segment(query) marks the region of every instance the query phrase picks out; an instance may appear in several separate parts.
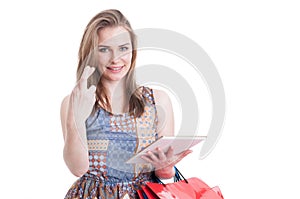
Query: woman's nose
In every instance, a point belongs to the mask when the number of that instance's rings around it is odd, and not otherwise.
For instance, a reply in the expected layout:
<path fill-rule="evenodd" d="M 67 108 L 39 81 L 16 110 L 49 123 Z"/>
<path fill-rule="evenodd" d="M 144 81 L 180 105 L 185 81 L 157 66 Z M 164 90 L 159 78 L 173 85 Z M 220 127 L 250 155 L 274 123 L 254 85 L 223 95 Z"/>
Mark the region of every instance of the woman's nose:
<path fill-rule="evenodd" d="M 114 60 L 114 62 L 119 60 L 121 58 L 122 54 L 122 53 L 117 50 L 113 50 L 112 53 L 112 57 L 111 58 L 113 62 Z"/>

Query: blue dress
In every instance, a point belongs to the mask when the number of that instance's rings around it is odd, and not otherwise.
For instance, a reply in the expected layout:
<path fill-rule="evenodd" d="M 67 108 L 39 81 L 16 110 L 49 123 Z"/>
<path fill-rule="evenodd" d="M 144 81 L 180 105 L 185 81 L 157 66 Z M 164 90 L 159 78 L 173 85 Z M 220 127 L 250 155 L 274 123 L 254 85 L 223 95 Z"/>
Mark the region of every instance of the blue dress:
<path fill-rule="evenodd" d="M 94 114 L 87 119 L 86 123 L 89 160 L 89 170 L 73 184 L 67 193 L 64 199 L 111 199 L 134 198 L 138 198 L 136 191 L 147 182 L 155 180 L 151 176 L 151 165 L 147 164 L 127 164 L 126 161 L 136 153 L 157 139 L 157 115 L 155 103 L 153 95 L 153 90 L 147 87 L 142 87 L 142 97 L 145 103 L 144 112 L 140 117 L 136 118 L 128 113 L 120 114 L 113 114 L 101 108 L 97 110 Z"/>

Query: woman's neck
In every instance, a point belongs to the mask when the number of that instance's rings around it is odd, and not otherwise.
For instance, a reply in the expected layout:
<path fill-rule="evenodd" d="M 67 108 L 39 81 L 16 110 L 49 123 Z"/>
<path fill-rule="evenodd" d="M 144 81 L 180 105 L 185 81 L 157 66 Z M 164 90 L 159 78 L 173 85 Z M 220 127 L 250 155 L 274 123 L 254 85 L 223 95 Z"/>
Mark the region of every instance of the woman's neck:
<path fill-rule="evenodd" d="M 126 87 L 124 79 L 123 79 L 119 81 L 103 81 L 102 83 L 104 87 L 105 87 L 107 91 L 107 95 L 110 101 L 111 108 L 113 113 L 120 113 L 127 112 L 129 108 L 129 100 L 127 94 Z"/>

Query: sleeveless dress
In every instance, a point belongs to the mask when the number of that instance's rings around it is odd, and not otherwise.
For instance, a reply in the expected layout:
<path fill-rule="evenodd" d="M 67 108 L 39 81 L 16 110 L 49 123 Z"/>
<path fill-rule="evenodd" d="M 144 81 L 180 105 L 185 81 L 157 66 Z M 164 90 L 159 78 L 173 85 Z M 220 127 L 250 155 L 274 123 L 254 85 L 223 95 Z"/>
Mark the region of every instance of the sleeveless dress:
<path fill-rule="evenodd" d="M 157 115 L 155 103 L 153 95 L 153 90 L 147 87 L 142 87 L 142 96 L 145 103 L 144 113 L 140 117 L 136 118 L 128 113 L 120 114 L 113 114 L 103 109 L 99 109 L 91 116 L 86 120 L 87 138 L 89 158 L 89 168 L 87 172 L 74 183 L 66 194 L 65 199 L 106 199 L 139 198 L 136 191 L 147 182 L 153 182 L 155 181 L 152 175 L 152 169 L 150 164 L 127 164 L 126 161 L 136 153 L 157 139 Z"/>

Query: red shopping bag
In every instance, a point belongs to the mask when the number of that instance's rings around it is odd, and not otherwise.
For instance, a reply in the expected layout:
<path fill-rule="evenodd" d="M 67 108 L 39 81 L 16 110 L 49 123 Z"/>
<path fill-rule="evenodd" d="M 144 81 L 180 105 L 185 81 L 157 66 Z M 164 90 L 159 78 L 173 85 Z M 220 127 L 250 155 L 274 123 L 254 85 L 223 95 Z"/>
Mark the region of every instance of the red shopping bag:
<path fill-rule="evenodd" d="M 193 178 L 185 179 L 180 172 L 176 168 L 176 173 L 179 173 L 183 179 L 173 183 L 164 184 L 161 182 L 159 183 L 149 182 L 144 186 L 143 186 L 141 190 L 138 190 L 138 194 L 141 199 L 223 199 L 222 193 L 218 187 L 211 188 L 208 185 L 198 178 L 194 177 Z"/>

